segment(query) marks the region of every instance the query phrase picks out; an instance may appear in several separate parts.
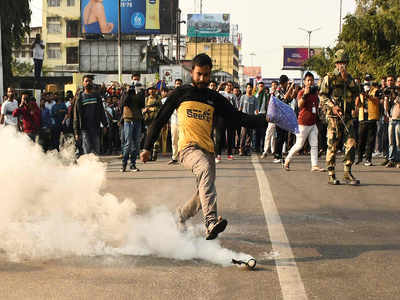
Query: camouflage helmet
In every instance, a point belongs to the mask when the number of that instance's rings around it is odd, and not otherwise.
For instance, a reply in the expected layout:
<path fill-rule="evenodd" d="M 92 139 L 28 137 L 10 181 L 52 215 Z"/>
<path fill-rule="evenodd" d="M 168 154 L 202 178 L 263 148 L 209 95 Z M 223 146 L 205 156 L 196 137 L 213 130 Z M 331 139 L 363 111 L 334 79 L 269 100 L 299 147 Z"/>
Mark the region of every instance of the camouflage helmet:
<path fill-rule="evenodd" d="M 334 63 L 345 62 L 343 63 L 348 63 L 349 59 L 344 49 L 340 49 L 338 50 L 337 50 L 334 56 Z"/>

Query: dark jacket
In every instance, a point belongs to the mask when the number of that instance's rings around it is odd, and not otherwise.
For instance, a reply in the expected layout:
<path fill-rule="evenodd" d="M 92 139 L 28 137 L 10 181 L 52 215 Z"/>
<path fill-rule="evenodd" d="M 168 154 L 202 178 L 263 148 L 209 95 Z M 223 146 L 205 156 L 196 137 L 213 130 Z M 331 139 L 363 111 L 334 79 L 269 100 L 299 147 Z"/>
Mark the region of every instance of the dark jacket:
<path fill-rule="evenodd" d="M 73 121 L 73 126 L 74 134 L 77 135 L 81 131 L 82 127 L 82 117 L 83 119 L 82 110 L 82 97 L 83 93 L 82 91 L 79 95 L 79 96 L 75 102 L 73 112 L 74 110 L 73 116 L 74 114 Z M 96 95 L 97 100 L 97 104 L 96 102 L 97 107 L 96 114 L 97 124 L 94 125 L 101 127 L 100 126 L 100 122 L 102 123 L 104 127 L 108 127 L 108 123 L 106 117 L 102 101 L 100 95 Z"/>
<path fill-rule="evenodd" d="M 145 106 L 145 97 L 144 90 L 140 92 L 137 94 L 135 94 L 135 90 L 131 88 L 129 91 L 124 93 L 121 98 L 121 105 L 122 111 L 123 113 L 124 107 L 129 107 L 129 108 L 132 113 L 132 117 L 128 119 L 130 119 L 134 121 L 139 121 L 143 120 L 142 110 Z M 124 119 L 124 114 L 122 113 L 121 115 L 121 119 Z"/>

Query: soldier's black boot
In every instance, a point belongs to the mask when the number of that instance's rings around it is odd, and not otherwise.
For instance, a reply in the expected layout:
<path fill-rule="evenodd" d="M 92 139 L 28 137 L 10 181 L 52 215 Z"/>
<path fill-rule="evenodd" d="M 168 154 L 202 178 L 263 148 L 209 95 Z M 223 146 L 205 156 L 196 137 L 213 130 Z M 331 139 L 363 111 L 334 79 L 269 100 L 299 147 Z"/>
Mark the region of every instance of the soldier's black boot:
<path fill-rule="evenodd" d="M 355 185 L 353 186 L 360 185 L 360 181 L 355 178 L 352 174 L 351 171 L 351 167 L 347 166 L 345 166 L 344 175 L 344 180 L 346 184 L 351 185 Z"/>
<path fill-rule="evenodd" d="M 337 178 L 336 180 L 335 171 L 333 167 L 329 167 L 328 170 L 328 184 L 333 185 L 340 185 L 340 182 Z"/>

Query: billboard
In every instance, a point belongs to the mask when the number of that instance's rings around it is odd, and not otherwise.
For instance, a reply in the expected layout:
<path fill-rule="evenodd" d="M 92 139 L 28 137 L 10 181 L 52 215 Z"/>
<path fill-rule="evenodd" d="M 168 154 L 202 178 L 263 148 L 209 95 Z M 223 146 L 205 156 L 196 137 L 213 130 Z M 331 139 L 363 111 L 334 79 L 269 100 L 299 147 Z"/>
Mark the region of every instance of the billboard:
<path fill-rule="evenodd" d="M 254 78 L 261 77 L 262 75 L 262 68 L 259 66 L 245 66 L 243 70 L 243 74 L 249 77 Z"/>
<path fill-rule="evenodd" d="M 171 34 L 176 33 L 176 12 L 178 8 L 178 0 L 121 0 L 121 32 L 124 34 L 147 35 L 152 34 Z M 87 34 L 118 34 L 118 0 L 112 0 L 95 1 L 91 0 L 81 0 L 81 21 L 82 33 Z"/>
<path fill-rule="evenodd" d="M 181 79 L 182 80 L 184 84 L 190 82 L 190 70 L 187 69 L 180 65 L 160 65 L 159 67 L 159 71 L 160 79 L 164 81 L 168 87 L 174 87 L 176 78 L 177 79 Z"/>
<path fill-rule="evenodd" d="M 116 40 L 92 40 L 79 40 L 79 68 L 80 72 L 95 73 L 114 73 L 118 72 L 118 44 Z M 129 73 L 136 72 L 147 72 L 148 63 L 147 54 L 147 41 L 133 40 L 128 40 L 126 41 L 122 41 L 122 72 Z"/>
<path fill-rule="evenodd" d="M 305 61 L 308 59 L 308 47 L 284 47 L 283 62 L 283 69 L 286 70 L 303 70 L 304 68 L 303 66 Z M 318 54 L 322 52 L 322 48 L 310 48 L 310 57 L 311 57 L 316 54 Z"/>
<path fill-rule="evenodd" d="M 187 37 L 225 37 L 229 38 L 230 32 L 230 14 L 188 14 L 187 19 Z"/>

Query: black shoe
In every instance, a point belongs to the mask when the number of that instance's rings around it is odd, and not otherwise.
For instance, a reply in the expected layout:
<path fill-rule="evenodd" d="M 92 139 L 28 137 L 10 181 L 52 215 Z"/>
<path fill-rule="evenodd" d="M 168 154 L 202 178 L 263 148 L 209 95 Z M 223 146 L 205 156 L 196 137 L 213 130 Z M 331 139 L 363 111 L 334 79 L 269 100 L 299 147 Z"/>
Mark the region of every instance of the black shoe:
<path fill-rule="evenodd" d="M 169 161 L 168 164 L 169 165 L 173 165 L 178 163 L 178 161 L 177 160 L 173 160 L 173 159 Z"/>
<path fill-rule="evenodd" d="M 389 160 L 385 159 L 384 162 L 381 163 L 381 166 L 386 166 L 389 162 Z"/>
<path fill-rule="evenodd" d="M 217 238 L 218 234 L 224 231 L 227 225 L 227 220 L 223 219 L 221 218 L 223 217 L 218 217 L 218 220 L 210 223 L 208 224 L 206 232 L 206 240 L 212 240 Z"/>
<path fill-rule="evenodd" d="M 123 164 L 121 169 L 119 170 L 122 172 L 126 172 L 127 164 Z"/>
<path fill-rule="evenodd" d="M 155 151 L 153 151 L 152 155 L 152 159 L 150 160 L 154 161 L 157 161 L 158 153 Z"/>
<path fill-rule="evenodd" d="M 141 170 L 139 169 L 134 165 L 131 165 L 130 167 L 130 171 L 133 172 L 138 172 Z"/>
<path fill-rule="evenodd" d="M 362 161 L 362 159 L 360 159 L 356 161 L 355 164 L 356 165 L 360 164 Z"/>

